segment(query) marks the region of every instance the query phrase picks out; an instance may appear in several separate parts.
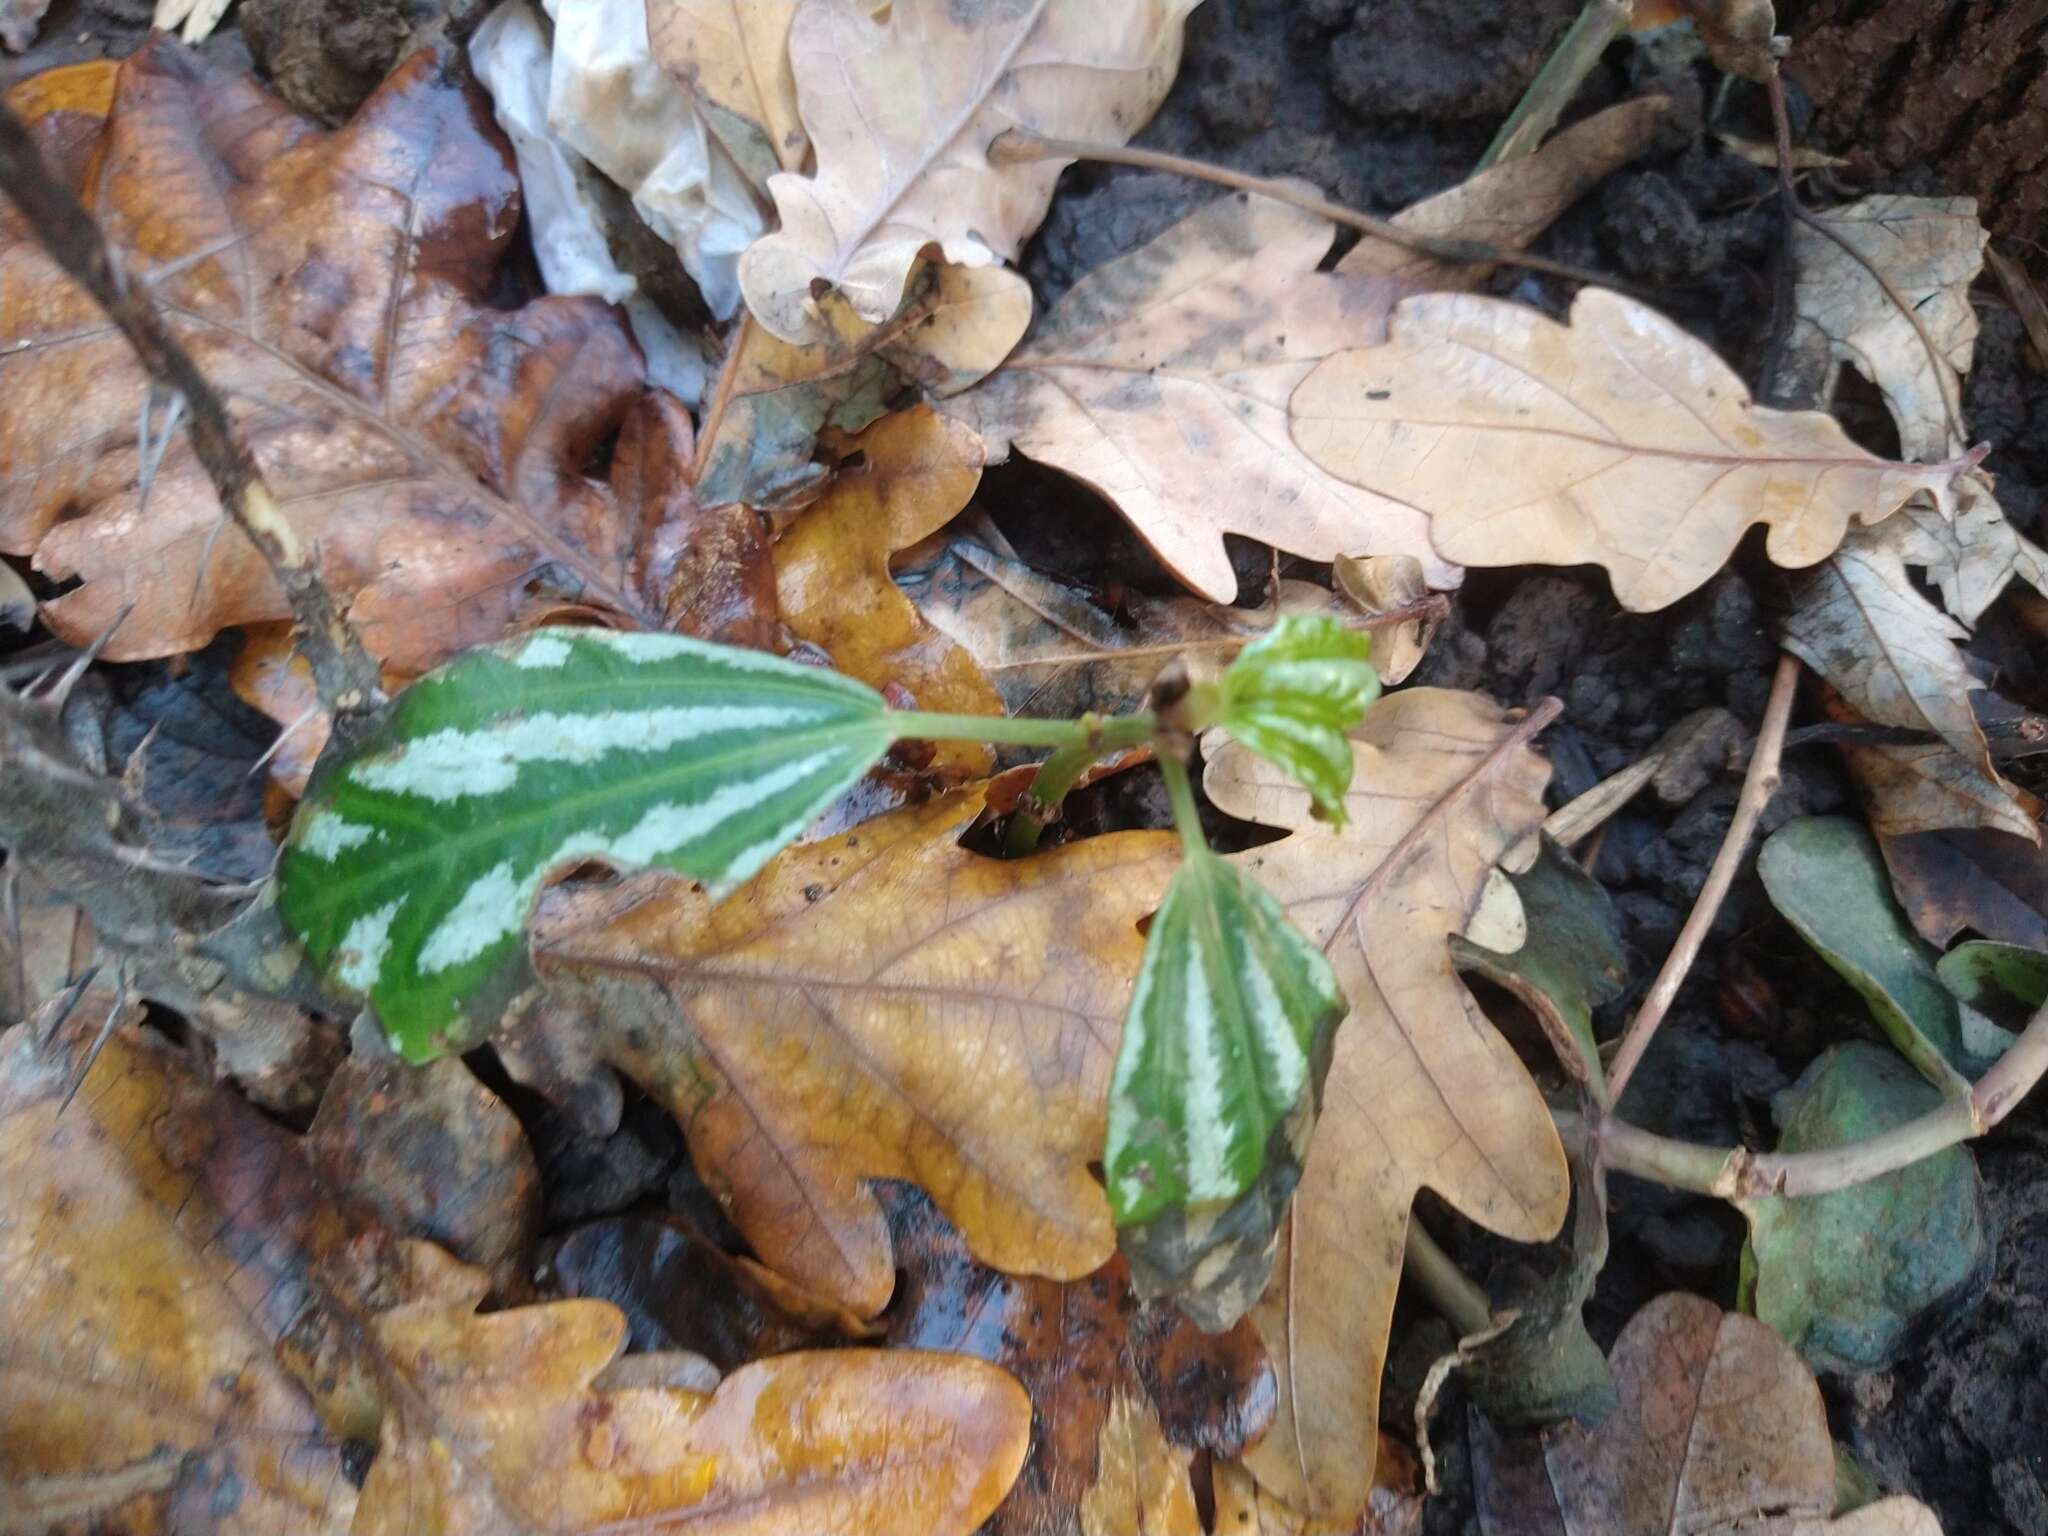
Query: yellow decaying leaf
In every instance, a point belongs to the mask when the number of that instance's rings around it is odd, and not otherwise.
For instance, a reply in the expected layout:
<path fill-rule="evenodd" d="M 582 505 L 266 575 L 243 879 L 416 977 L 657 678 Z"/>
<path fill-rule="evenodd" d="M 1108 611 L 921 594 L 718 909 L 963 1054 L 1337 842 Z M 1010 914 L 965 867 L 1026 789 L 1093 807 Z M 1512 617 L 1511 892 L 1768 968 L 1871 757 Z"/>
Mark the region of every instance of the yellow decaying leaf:
<path fill-rule="evenodd" d="M 849 834 L 787 850 L 737 893 L 714 907 L 689 882 L 646 876 L 618 890 L 559 890 L 542 900 L 533 947 L 556 1014 L 544 1029 L 558 1058 L 606 1061 L 645 1086 L 685 1127 L 693 1160 L 763 1260 L 812 1292 L 867 1317 L 886 1305 L 896 1280 L 887 1225 L 867 1180 L 897 1178 L 925 1188 L 981 1261 L 1003 1270 L 1073 1280 L 1099 1267 L 1115 1247 L 1107 1202 L 1088 1165 L 1102 1155 L 1105 1096 L 1122 1016 L 1142 953 L 1138 922 L 1154 909 L 1178 860 L 1171 833 L 1129 832 L 1083 840 L 1024 861 L 995 861 L 956 846 L 982 805 L 979 793 L 962 792 L 866 822 Z"/>
<path fill-rule="evenodd" d="M 379 1348 L 408 1372 L 415 1396 L 392 1403 L 351 1536 L 422 1536 L 426 1533 L 589 1532 L 671 1524 L 731 1536 L 778 1536 L 811 1529 L 865 1536 L 972 1531 L 1001 1502 L 1022 1463 L 1029 1439 L 1030 1401 L 1007 1373 L 967 1357 L 915 1352 L 837 1351 L 783 1354 L 744 1366 L 707 1395 L 660 1385 L 608 1387 L 598 1383 L 625 1343 L 625 1316 L 607 1302 L 568 1301 L 478 1316 L 451 1296 L 385 1312 L 374 1324 Z"/>
<path fill-rule="evenodd" d="M 1409 233 L 1479 241 L 1508 252 L 1524 248 L 1581 197 L 1620 168 L 1649 150 L 1672 113 L 1669 97 L 1651 96 L 1620 103 L 1552 136 L 1532 155 L 1491 166 L 1456 186 L 1403 210 L 1392 222 Z M 1452 263 L 1370 237 L 1361 241 L 1335 266 L 1338 273 L 1387 277 L 1435 289 L 1466 291 L 1482 286 L 1494 268 L 1481 263 Z"/>
<path fill-rule="evenodd" d="M 1408 554 L 1421 562 L 1432 587 L 1455 586 L 1461 574 L 1431 545 L 1427 516 L 1416 506 L 1355 486 L 1300 450 L 1289 434 L 1288 401 L 1322 361 L 1346 347 L 1373 347 L 1384 339 L 1389 305 L 1400 290 L 1380 280 L 1317 272 L 1335 231 L 1329 221 L 1278 202 L 1237 196 L 1216 199 L 1145 246 L 1088 274 L 1062 297 L 999 372 L 944 407 L 976 428 L 994 463 L 1014 448 L 1090 483 L 1116 505 L 1174 573 L 1207 598 L 1230 602 L 1238 586 L 1222 537 L 1235 532 L 1315 560 L 1347 554 Z"/>
<path fill-rule="evenodd" d="M 1019 127 L 1054 137 L 1124 142 L 1150 117 L 1177 72 L 1184 18 L 1201 0 L 1007 0 L 1000 4 L 960 5 L 951 0 L 900 0 L 882 7 L 860 0 L 811 0 L 798 11 L 788 40 L 801 114 L 818 159 L 814 176 L 776 175 L 770 183 L 782 228 L 751 246 L 739 265 L 742 288 L 755 318 L 786 340 L 806 340 L 819 332 L 816 285 L 840 291 L 863 319 L 881 323 L 898 309 L 911 268 L 926 244 L 938 244 L 948 262 L 981 267 L 1012 257 L 1042 218 L 1064 160 L 992 166 L 986 151 L 999 134 Z"/>
<path fill-rule="evenodd" d="M 1411 1203 L 1425 1185 L 1487 1228 L 1523 1242 L 1550 1238 L 1564 1219 L 1569 1191 L 1565 1160 L 1541 1092 L 1455 975 L 1447 940 L 1466 923 L 1500 854 L 1541 824 L 1548 764 L 1527 745 L 1555 707 L 1517 719 L 1478 695 L 1414 688 L 1380 700 L 1355 737 L 1356 768 L 1341 832 L 1311 821 L 1309 796 L 1280 770 L 1231 743 L 1212 759 L 1204 784 L 1217 807 L 1247 820 L 1295 829 L 1292 836 L 1234 857 L 1282 900 L 1292 920 L 1324 948 L 1353 1010 L 1338 1030 L 1321 1113 L 1267 1294 L 1252 1313 L 1281 1380 L 1274 1427 L 1244 1458 L 1264 1487 L 1316 1519 L 1354 1520 L 1370 1499 L 1381 1374 Z"/>
<path fill-rule="evenodd" d="M 297 1139 L 193 1071 L 168 1045 L 136 1030 L 113 1036 L 68 1112 L 58 1113 L 90 1028 L 46 1050 L 28 1025 L 0 1044 L 0 1530 L 27 1533 L 91 1528 L 195 1536 L 496 1536 L 512 1530 L 546 1536 L 669 1524 L 730 1536 L 777 1536 L 796 1528 L 884 1536 L 910 1531 L 965 1536 L 1001 1502 L 1028 1448 L 1031 1405 L 1009 1375 L 978 1360 L 940 1353 L 853 1351 L 783 1355 L 742 1368 L 710 1394 L 643 1382 L 664 1375 L 654 1356 L 607 1374 L 625 1339 L 625 1317 L 607 1302 L 571 1301 L 478 1315 L 489 1279 L 426 1243 L 401 1242 L 343 1217 L 310 1172 Z M 342 1463 L 346 1438 L 378 1444 L 359 1493 Z"/>
<path fill-rule="evenodd" d="M 1192 1454 L 1168 1443 L 1152 1405 L 1121 1389 L 1115 1395 L 1098 1439 L 1098 1479 L 1081 1500 L 1078 1513 L 1082 1536 L 1203 1536 L 1203 1529 L 1187 1475 Z"/>
<path fill-rule="evenodd" d="M 789 30 L 800 0 L 647 0 L 647 28 L 654 59 L 693 94 L 709 131 L 758 186 L 777 170 L 800 171 L 810 148 L 798 114 L 795 81 L 788 54 Z"/>
<path fill-rule="evenodd" d="M 1329 358 L 1294 392 L 1294 441 L 1328 471 L 1428 513 L 1435 545 L 1445 559 L 1488 566 L 1597 563 L 1608 569 L 1619 601 L 1636 612 L 1660 609 L 1706 582 L 1753 524 L 1769 524 L 1768 553 L 1780 565 L 1803 568 L 1831 554 L 1852 522 L 1876 523 L 1922 491 L 1950 516 L 1964 460 L 1926 466 L 1889 463 L 1862 451 L 1825 413 L 1779 411 L 1754 405 L 1739 377 L 1710 349 L 1646 306 L 1603 289 L 1580 292 L 1568 328 L 1524 306 L 1471 295 L 1421 295 L 1398 305 L 1386 345 L 1345 350 Z"/>
<path fill-rule="evenodd" d="M 880 419 L 849 446 L 864 457 L 859 466 L 841 469 L 821 499 L 805 510 L 773 550 L 781 614 L 793 634 L 826 650 L 836 669 L 880 689 L 892 683 L 907 689 L 918 709 L 940 713 L 1003 714 L 1003 702 L 968 651 L 925 621 L 889 577 L 889 555 L 933 534 L 965 506 L 980 481 L 980 460 L 971 432 L 921 406 Z M 938 743 L 932 767 L 965 778 L 987 776 L 995 762 L 988 746 L 969 742 Z"/>

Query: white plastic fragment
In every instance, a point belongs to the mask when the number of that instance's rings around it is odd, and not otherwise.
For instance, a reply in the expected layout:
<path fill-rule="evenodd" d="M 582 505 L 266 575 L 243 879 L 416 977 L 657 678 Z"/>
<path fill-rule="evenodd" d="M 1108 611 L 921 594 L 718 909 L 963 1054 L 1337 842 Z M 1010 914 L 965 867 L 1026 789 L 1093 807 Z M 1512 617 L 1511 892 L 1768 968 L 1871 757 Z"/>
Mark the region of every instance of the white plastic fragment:
<path fill-rule="evenodd" d="M 656 233 L 673 245 L 715 317 L 728 320 L 740 306 L 737 259 L 766 229 L 768 216 L 760 192 L 711 134 L 691 93 L 671 78 L 651 56 L 644 0 L 548 0 L 556 24 L 547 121 L 556 138 L 631 193 L 635 209 Z"/>
<path fill-rule="evenodd" d="M 589 294 L 623 306 L 646 359 L 650 379 L 690 405 L 701 400 L 709 363 L 701 344 L 678 329 L 640 292 L 636 279 L 617 265 L 611 251 L 590 165 L 549 130 L 547 106 L 554 61 L 546 25 L 528 0 L 506 0 L 480 25 L 469 46 L 473 70 L 493 96 L 495 116 L 514 148 L 537 261 L 550 293 Z"/>

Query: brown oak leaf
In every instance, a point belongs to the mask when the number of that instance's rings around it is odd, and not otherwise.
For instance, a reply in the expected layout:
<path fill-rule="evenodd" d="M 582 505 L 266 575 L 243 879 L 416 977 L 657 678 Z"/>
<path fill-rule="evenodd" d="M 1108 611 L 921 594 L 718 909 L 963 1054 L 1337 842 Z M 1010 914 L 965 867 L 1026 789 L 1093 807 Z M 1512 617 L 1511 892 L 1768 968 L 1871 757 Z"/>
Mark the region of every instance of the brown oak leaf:
<path fill-rule="evenodd" d="M 503 632 L 533 608 L 573 603 L 631 623 L 657 619 L 660 595 L 641 591 L 638 545 L 662 509 L 635 504 L 586 471 L 643 395 L 642 362 L 617 312 L 589 298 L 542 298 L 512 310 L 491 306 L 492 283 L 519 224 L 519 194 L 508 151 L 476 89 L 427 52 L 403 64 L 345 127 L 329 134 L 302 120 L 258 85 L 159 38 L 121 66 L 109 115 L 80 163 L 80 196 L 105 229 L 132 282 L 148 287 L 174 332 L 227 401 L 300 537 L 317 549 L 322 576 L 381 659 L 412 673 Z M 47 606 L 48 623 L 68 640 L 94 637 L 133 603 L 108 652 L 120 659 L 196 648 L 225 626 L 286 618 L 284 599 L 252 545 L 223 524 L 211 484 L 177 434 L 144 489 L 142 435 L 163 436 L 166 403 L 145 414 L 146 384 L 125 342 L 15 221 L 0 221 L 0 386 L 10 406 L 0 425 L 0 546 L 79 586 Z"/>

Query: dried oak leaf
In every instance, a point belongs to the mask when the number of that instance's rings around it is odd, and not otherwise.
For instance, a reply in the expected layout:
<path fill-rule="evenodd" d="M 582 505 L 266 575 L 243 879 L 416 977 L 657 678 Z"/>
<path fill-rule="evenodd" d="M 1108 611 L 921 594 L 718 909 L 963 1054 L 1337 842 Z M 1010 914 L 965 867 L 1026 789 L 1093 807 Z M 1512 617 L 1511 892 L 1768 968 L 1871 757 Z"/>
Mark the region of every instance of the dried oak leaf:
<path fill-rule="evenodd" d="M 882 690 L 892 684 L 907 690 L 916 708 L 936 713 L 1003 714 L 1003 701 L 968 651 L 925 620 L 889 577 L 889 556 L 936 533 L 966 505 L 981 480 L 980 458 L 970 432 L 923 406 L 886 416 L 848 444 L 849 458 L 818 502 L 806 509 L 773 548 L 773 570 L 782 613 L 793 634 L 825 650 L 837 670 Z M 938 743 L 931 768 L 958 781 L 987 776 L 994 764 L 993 752 L 977 742 Z"/>
<path fill-rule="evenodd" d="M 1115 1247 L 1106 1198 L 1087 1166 L 1102 1154 L 1105 1100 L 1121 1017 L 1143 952 L 1138 922 L 1155 908 L 1177 861 L 1171 834 L 1139 831 L 1082 840 L 1025 861 L 995 861 L 956 846 L 983 803 L 966 790 L 785 852 L 716 907 L 686 881 L 644 876 L 615 889 L 562 888 L 543 897 L 532 932 L 536 966 L 550 989 L 542 1014 L 514 1036 L 541 1031 L 559 1073 L 605 1062 L 639 1082 L 679 1118 L 697 1167 L 762 1259 L 813 1294 L 868 1317 L 887 1304 L 895 1279 L 886 1222 L 867 1180 L 895 1177 L 927 1189 L 979 1258 L 1006 1271 L 1075 1279 L 1104 1264 Z"/>
<path fill-rule="evenodd" d="M 1900 514 L 1871 529 L 1852 530 L 1832 556 L 1796 581 L 1791 608 L 1780 627 L 1783 645 L 1828 681 L 1858 715 L 1874 724 L 1934 732 L 1993 784 L 2001 781 L 1970 699 L 1982 688 L 1960 646 L 1970 631 L 1919 594 L 1906 568 L 1916 552 L 1913 523 Z"/>
<path fill-rule="evenodd" d="M 1021 1381 L 1036 1407 L 1032 1451 L 1009 1497 L 989 1526 L 990 1536 L 1040 1536 L 1199 1533 L 1187 1464 L 1196 1451 L 1235 1457 L 1264 1430 L 1273 1408 L 1274 1382 L 1263 1348 L 1248 1321 L 1208 1336 L 1165 1301 L 1138 1302 L 1122 1257 L 1071 1283 L 997 1272 L 974 1260 L 960 1234 L 919 1193 L 894 1184 L 881 1191 L 904 1280 L 888 1315 L 890 1345 L 967 1354 L 1003 1367 Z"/>
<path fill-rule="evenodd" d="M 1485 1536 L 1546 1536 L 1559 1531 L 1599 1532 L 1603 1536 L 1882 1536 L 1941 1536 L 1933 1513 L 1913 1498 L 1889 1497 L 1836 1520 L 1836 1462 L 1820 1390 L 1800 1358 L 1767 1326 L 1695 1296 L 1674 1292 L 1649 1303 L 1627 1324 L 1610 1355 L 1622 1405 L 1589 1435 L 1570 1425 L 1522 1441 L 1507 1442 L 1475 1415 L 1475 1470 L 1480 1526 Z"/>
<path fill-rule="evenodd" d="M 1341 831 L 1313 821 L 1308 794 L 1282 772 L 1233 743 L 1216 753 L 1204 780 L 1211 801 L 1234 817 L 1294 829 L 1290 837 L 1234 856 L 1280 899 L 1294 923 L 1323 946 L 1353 1010 L 1338 1030 L 1319 1121 L 1280 1241 L 1273 1281 L 1252 1315 L 1274 1361 L 1281 1392 L 1273 1429 L 1244 1459 L 1262 1485 L 1315 1519 L 1352 1521 L 1370 1501 L 1381 1373 L 1412 1201 L 1427 1186 L 1475 1221 L 1520 1242 L 1549 1239 L 1564 1220 L 1569 1190 L 1564 1155 L 1538 1087 L 1457 978 L 1448 939 L 1467 924 L 1499 856 L 1542 824 L 1548 765 L 1527 743 L 1556 712 L 1554 704 L 1519 718 L 1477 695 L 1418 687 L 1381 699 L 1354 735 L 1355 771 Z"/>
<path fill-rule="evenodd" d="M 1456 586 L 1460 573 L 1431 545 L 1428 518 L 1420 508 L 1351 483 L 1289 437 L 1288 402 L 1302 383 L 1334 352 L 1381 343 L 1397 288 L 1383 280 L 1319 272 L 1336 226 L 1290 205 L 1236 194 L 1211 202 L 1148 244 L 1084 276 L 1037 324 L 1005 366 L 980 386 L 943 406 L 977 430 L 993 463 L 1015 449 L 1084 480 L 1114 503 L 1172 572 L 1212 601 L 1232 601 L 1238 586 L 1222 537 L 1235 532 L 1313 560 L 1346 554 L 1409 554 L 1422 562 L 1432 587 Z"/>
<path fill-rule="evenodd" d="M 763 187 L 776 170 L 800 171 L 810 147 L 799 116 L 795 79 L 789 56 L 789 33 L 800 0 L 648 0 L 646 25 L 653 57 L 693 95 L 711 140 L 756 184 Z"/>
<path fill-rule="evenodd" d="M 1386 344 L 1338 351 L 1304 379 L 1290 401 L 1295 443 L 1332 474 L 1427 514 L 1434 545 L 1444 559 L 1485 566 L 1597 563 L 1608 569 L 1618 600 L 1635 612 L 1663 608 L 1702 584 L 1726 561 L 1748 527 L 1769 524 L 1768 555 L 1787 568 L 1813 565 L 1835 550 L 1852 523 L 1875 524 L 1922 491 L 1953 516 L 1954 484 L 1969 460 L 1923 466 L 1887 462 L 1865 452 L 1827 414 L 1756 407 L 1741 380 L 1712 350 L 1654 311 L 1620 295 L 1590 287 L 1577 295 L 1568 327 L 1522 305 L 1474 295 L 1419 295 L 1399 303 Z"/>
<path fill-rule="evenodd" d="M 1113 604 L 963 535 L 929 545 L 913 563 L 896 569 L 895 580 L 927 621 L 962 646 L 991 681 L 1010 714 L 1073 718 L 1090 711 L 1106 715 L 1135 710 L 1160 671 L 1176 657 L 1185 657 L 1197 675 L 1220 668 L 1283 614 L 1324 615 L 1363 627 L 1375 616 L 1369 608 L 1307 581 L 1282 580 L 1275 597 L 1259 610 L 1124 590 Z M 1385 678 L 1386 653 L 1376 632 L 1374 662 Z"/>
<path fill-rule="evenodd" d="M 1452 188 L 1410 206 L 1391 221 L 1409 234 L 1483 242 L 1505 252 L 1523 249 L 1586 193 L 1653 147 L 1673 112 L 1670 97 L 1651 95 L 1618 104 L 1557 133 L 1532 154 L 1488 167 Z M 1454 263 L 1382 240 L 1363 239 L 1335 265 L 1335 272 L 1395 279 L 1432 289 L 1467 291 L 1482 287 L 1495 268 L 1485 263 Z"/>
<path fill-rule="evenodd" d="M 1920 462 L 1946 458 L 1968 446 L 1959 440 L 1961 374 L 1969 369 L 1980 328 L 1968 292 L 1982 270 L 1989 234 L 1978 221 L 1976 199 L 1880 195 L 1828 211 L 1824 219 L 1829 235 L 1801 222 L 1792 229 L 1797 274 L 1788 365 L 1798 376 L 1777 380 L 1778 393 L 1787 398 L 1828 398 L 1835 366 L 1848 362 L 1881 390 L 1899 431 L 1902 457 Z M 1912 309 L 1909 317 L 1893 299 L 1893 293 Z"/>
<path fill-rule="evenodd" d="M 319 132 L 255 84 L 159 38 L 126 62 L 79 188 L 136 282 L 148 285 L 174 331 L 227 401 L 300 537 L 318 551 L 322 576 L 382 660 L 415 673 L 469 644 L 499 636 L 544 595 L 644 623 L 660 611 L 636 586 L 636 542 L 659 510 L 633 505 L 581 472 L 586 458 L 615 433 L 642 391 L 642 362 L 616 311 L 591 299 L 543 298 L 511 311 L 491 308 L 485 296 L 519 221 L 518 183 L 480 95 L 424 52 L 403 65 L 341 131 Z M 131 602 L 108 653 L 126 659 L 197 648 L 224 626 L 288 617 L 282 595 L 252 545 L 224 527 L 212 486 L 181 438 L 170 447 L 145 496 L 138 484 L 138 430 L 147 388 L 126 343 L 14 221 L 0 225 L 0 383 L 10 407 L 0 426 L 0 549 L 29 552 L 50 576 L 84 581 L 45 610 L 55 631 L 74 640 L 98 635 Z"/>
<path fill-rule="evenodd" d="M 986 152 L 999 135 L 1019 128 L 1051 137 L 1123 142 L 1140 128 L 1163 98 L 1177 71 L 1184 18 L 1201 0 L 1127 0 L 1109 8 L 1088 0 L 1020 0 L 964 5 L 954 0 L 900 0 L 880 8 L 864 0 L 807 0 L 792 22 L 788 45 L 801 115 L 818 160 L 814 176 L 780 174 L 768 182 L 782 228 L 754 244 L 740 261 L 740 282 L 753 315 L 778 337 L 801 342 L 819 335 L 818 291 L 837 290 L 863 319 L 879 324 L 898 310 L 910 272 L 927 244 L 937 244 L 948 262 L 981 268 L 1013 257 L 1043 216 L 1065 160 L 992 165 Z"/>
<path fill-rule="evenodd" d="M 788 1355 L 743 1368 L 711 1394 L 614 1381 L 648 1376 L 648 1356 L 607 1377 L 626 1332 L 623 1316 L 604 1302 L 571 1301 L 478 1315 L 488 1280 L 434 1247 L 350 1225 L 319 1186 L 295 1138 L 192 1074 L 169 1046 L 137 1031 L 112 1039 L 68 1114 L 58 1114 L 82 1036 L 47 1051 L 30 1025 L 0 1047 L 0 1507 L 32 1529 L 399 1536 L 615 1531 L 681 1522 L 735 1536 L 767 1536 L 797 1528 L 894 1535 L 914 1509 L 924 1530 L 965 1535 L 999 1503 L 1022 1461 L 1029 1432 L 1029 1400 L 1000 1370 L 960 1357 L 846 1351 Z M 346 1438 L 373 1440 L 377 1450 L 358 1492 L 343 1461 Z"/>

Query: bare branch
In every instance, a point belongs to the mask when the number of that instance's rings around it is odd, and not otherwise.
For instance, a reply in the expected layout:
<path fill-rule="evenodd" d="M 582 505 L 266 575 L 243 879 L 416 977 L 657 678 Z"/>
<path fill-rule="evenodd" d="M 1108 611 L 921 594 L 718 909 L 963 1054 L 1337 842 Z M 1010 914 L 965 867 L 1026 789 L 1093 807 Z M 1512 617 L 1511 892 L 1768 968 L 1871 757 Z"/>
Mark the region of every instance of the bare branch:
<path fill-rule="evenodd" d="M 1686 978 L 1734 880 L 1756 824 L 1779 785 L 1779 767 L 1800 666 L 1796 658 L 1785 654 L 1780 660 L 1748 772 L 1727 833 L 1693 909 L 1641 1007 L 1625 1032 L 1609 1073 L 1612 1101 L 1617 1102 Z"/>
<path fill-rule="evenodd" d="M 31 136 L 13 110 L 0 101 L 0 182 L 52 258 L 91 294 L 128 339 L 151 383 L 185 403 L 194 452 L 212 481 L 224 509 L 262 554 L 284 591 L 297 624 L 297 643 L 309 664 L 321 698 L 340 726 L 382 702 L 378 668 L 320 580 L 315 562 L 280 509 L 223 402 L 164 323 L 145 287 L 129 280 L 94 221 L 70 190 L 53 176 Z M 175 418 L 174 409 L 164 422 L 167 435 Z"/>

